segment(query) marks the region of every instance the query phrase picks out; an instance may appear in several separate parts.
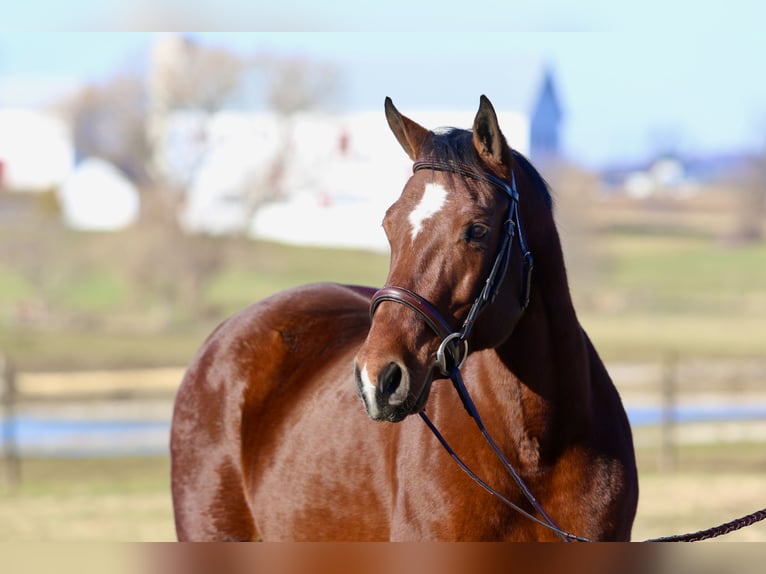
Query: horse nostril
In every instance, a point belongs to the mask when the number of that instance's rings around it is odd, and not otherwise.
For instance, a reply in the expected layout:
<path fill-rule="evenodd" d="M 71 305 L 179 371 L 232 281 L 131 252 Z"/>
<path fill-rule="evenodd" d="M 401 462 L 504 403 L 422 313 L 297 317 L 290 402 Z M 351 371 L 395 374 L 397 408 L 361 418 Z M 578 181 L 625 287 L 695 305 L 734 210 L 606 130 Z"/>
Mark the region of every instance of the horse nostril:
<path fill-rule="evenodd" d="M 378 378 L 378 388 L 381 394 L 386 397 L 389 397 L 395 393 L 400 385 L 402 380 L 402 370 L 397 363 L 391 362 L 380 371 Z"/>

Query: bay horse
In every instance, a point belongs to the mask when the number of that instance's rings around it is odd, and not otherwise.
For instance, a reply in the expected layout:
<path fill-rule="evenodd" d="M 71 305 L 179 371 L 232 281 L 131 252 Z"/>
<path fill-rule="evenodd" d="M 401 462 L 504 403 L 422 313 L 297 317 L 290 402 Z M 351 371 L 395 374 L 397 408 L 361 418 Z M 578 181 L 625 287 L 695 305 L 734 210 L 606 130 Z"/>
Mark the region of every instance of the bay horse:
<path fill-rule="evenodd" d="M 250 306 L 222 323 L 205 341 L 188 369 L 176 397 L 171 432 L 172 494 L 178 540 L 357 541 L 540 541 L 561 539 L 561 531 L 591 540 L 629 540 L 639 493 L 631 431 L 622 402 L 597 352 L 578 321 L 571 298 L 548 186 L 526 157 L 508 147 L 491 103 L 482 95 L 472 130 L 450 128 L 431 131 L 400 113 L 387 97 L 384 111 L 393 134 L 414 163 L 413 174 L 382 222 L 390 244 L 390 268 L 384 289 L 334 284 L 315 284 L 287 290 Z M 442 439 L 477 476 L 500 495 L 494 496 L 476 484 L 440 445 Z M 468 412 L 473 405 L 496 448 L 483 438 Z M 455 392 L 449 382 L 461 374 L 467 396 Z M 429 425 L 444 433 L 435 438 Z"/>

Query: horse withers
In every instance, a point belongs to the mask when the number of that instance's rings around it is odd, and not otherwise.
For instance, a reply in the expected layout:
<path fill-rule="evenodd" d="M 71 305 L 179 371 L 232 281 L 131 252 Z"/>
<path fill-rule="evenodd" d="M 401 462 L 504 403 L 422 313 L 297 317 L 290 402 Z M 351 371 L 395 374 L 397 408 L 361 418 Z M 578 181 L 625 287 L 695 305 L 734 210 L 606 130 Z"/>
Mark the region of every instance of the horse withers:
<path fill-rule="evenodd" d="M 638 485 L 631 431 L 619 394 L 575 315 L 547 185 L 530 162 L 507 145 L 490 102 L 482 96 L 472 130 L 444 129 L 430 131 L 400 113 L 387 98 L 385 109 L 390 128 L 414 164 L 413 174 L 382 222 L 391 246 L 390 268 L 384 289 L 332 284 L 309 285 L 285 291 L 255 304 L 225 321 L 209 336 L 188 369 L 176 398 L 171 435 L 172 489 L 177 536 L 181 540 L 321 540 L 338 541 L 395 540 L 558 540 L 562 531 L 592 540 L 629 540 L 637 503 Z M 468 468 L 505 498 L 491 495 L 456 465 L 426 424 L 412 414 L 425 414 Z M 458 373 L 496 447 L 494 451 L 466 411 L 466 400 L 449 383 Z"/>

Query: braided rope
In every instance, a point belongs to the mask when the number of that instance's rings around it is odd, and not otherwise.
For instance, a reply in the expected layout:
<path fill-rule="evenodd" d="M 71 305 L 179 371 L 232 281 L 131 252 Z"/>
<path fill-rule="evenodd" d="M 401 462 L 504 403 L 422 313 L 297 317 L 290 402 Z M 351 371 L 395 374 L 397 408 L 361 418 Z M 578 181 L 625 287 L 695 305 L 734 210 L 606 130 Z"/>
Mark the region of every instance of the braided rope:
<path fill-rule="evenodd" d="M 766 507 L 750 514 L 720 525 L 693 533 L 683 534 L 657 538 L 647 540 L 644 542 L 693 542 L 705 540 L 728 534 L 739 529 L 750 526 L 766 519 Z"/>

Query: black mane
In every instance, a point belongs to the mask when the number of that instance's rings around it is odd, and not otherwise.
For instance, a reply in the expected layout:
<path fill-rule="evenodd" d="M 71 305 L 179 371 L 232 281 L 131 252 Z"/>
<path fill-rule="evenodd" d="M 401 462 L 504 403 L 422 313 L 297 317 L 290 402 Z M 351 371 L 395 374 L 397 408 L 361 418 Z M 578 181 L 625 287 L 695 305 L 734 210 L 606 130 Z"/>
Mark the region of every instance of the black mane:
<path fill-rule="evenodd" d="M 549 185 L 540 173 L 524 155 L 517 151 L 512 149 L 515 164 L 520 166 L 521 168 L 533 182 L 535 188 L 541 196 L 550 210 L 553 208 L 553 203 Z"/>
<path fill-rule="evenodd" d="M 434 131 L 435 136 L 430 141 L 422 156 L 432 158 L 436 160 L 462 165 L 477 171 L 484 171 L 473 146 L 472 137 L 472 132 L 468 130 L 455 128 L 441 128 Z M 539 172 L 526 157 L 519 152 L 511 149 L 515 163 L 531 180 L 536 190 L 544 200 L 549 209 L 552 209 L 552 198 L 548 184 Z"/>

